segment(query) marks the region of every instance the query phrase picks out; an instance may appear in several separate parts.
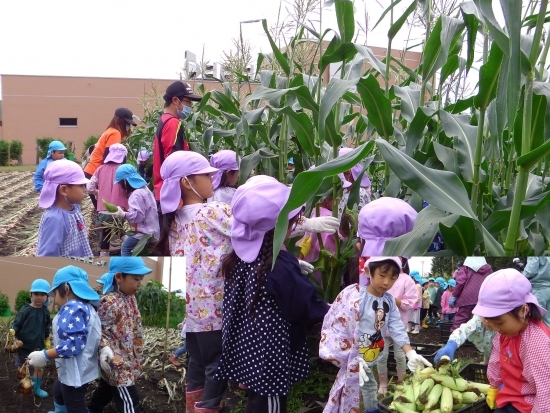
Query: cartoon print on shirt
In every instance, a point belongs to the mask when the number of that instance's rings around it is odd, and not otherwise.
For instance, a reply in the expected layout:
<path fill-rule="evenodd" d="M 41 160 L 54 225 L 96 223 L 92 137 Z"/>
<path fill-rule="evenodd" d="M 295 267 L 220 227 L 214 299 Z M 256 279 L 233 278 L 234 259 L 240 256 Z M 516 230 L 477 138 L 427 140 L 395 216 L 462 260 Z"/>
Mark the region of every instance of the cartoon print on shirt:
<path fill-rule="evenodd" d="M 375 320 L 374 327 L 376 331 L 373 335 L 365 333 L 360 336 L 359 343 L 359 353 L 362 354 L 365 361 L 370 362 L 375 361 L 384 347 L 384 340 L 381 331 L 382 328 L 385 324 L 385 319 L 386 315 L 389 311 L 389 305 L 382 300 L 379 306 L 378 300 L 374 300 L 372 308 L 375 313 Z"/>

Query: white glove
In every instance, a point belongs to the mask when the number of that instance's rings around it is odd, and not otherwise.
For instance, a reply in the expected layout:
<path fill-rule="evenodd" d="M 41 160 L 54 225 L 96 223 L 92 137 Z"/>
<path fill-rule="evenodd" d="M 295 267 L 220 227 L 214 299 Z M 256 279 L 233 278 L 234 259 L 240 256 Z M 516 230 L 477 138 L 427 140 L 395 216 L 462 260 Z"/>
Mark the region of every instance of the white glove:
<path fill-rule="evenodd" d="M 302 260 L 298 260 L 301 271 L 301 272 L 303 275 L 307 275 L 312 273 L 314 269 L 314 266 L 307 262 Z"/>
<path fill-rule="evenodd" d="M 105 211 L 101 212 L 109 215 L 111 215 L 115 218 L 120 219 L 125 219 L 126 217 L 126 212 L 119 206 L 117 206 L 117 212 L 111 212 Z"/>
<path fill-rule="evenodd" d="M 415 350 L 411 350 L 406 353 L 406 356 L 408 360 L 407 365 L 409 369 L 413 372 L 415 372 L 417 366 L 424 367 L 432 367 L 432 364 L 425 359 L 425 358 L 420 355 L 417 354 Z"/>
<path fill-rule="evenodd" d="M 108 373 L 112 370 L 111 369 L 110 363 L 114 361 L 114 356 L 113 352 L 110 347 L 106 346 L 108 347 L 103 347 L 100 351 L 100 361 L 101 369 L 106 372 Z"/>
<path fill-rule="evenodd" d="M 302 227 L 304 231 L 316 233 L 334 233 L 338 230 L 339 226 L 339 222 L 338 218 L 330 216 L 323 217 L 305 218 L 303 223 L 297 227 Z"/>
<path fill-rule="evenodd" d="M 30 353 L 28 357 L 27 357 L 29 361 L 29 365 L 36 368 L 42 368 L 46 365 L 49 360 L 45 353 L 45 350 L 38 350 L 40 351 L 35 351 Z"/>
<path fill-rule="evenodd" d="M 365 383 L 369 382 L 369 378 L 367 373 L 370 373 L 371 371 L 366 362 L 362 356 L 357 356 L 357 360 L 359 364 L 359 383 L 362 387 Z"/>

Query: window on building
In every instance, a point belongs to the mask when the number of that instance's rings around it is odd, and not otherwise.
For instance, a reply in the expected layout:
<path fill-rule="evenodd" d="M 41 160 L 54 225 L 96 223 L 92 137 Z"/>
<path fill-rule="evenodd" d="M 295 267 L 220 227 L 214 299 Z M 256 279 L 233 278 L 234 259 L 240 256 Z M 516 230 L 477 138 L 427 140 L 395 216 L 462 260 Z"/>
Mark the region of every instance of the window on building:
<path fill-rule="evenodd" d="M 59 118 L 59 126 L 62 127 L 76 127 L 77 125 L 77 118 Z"/>

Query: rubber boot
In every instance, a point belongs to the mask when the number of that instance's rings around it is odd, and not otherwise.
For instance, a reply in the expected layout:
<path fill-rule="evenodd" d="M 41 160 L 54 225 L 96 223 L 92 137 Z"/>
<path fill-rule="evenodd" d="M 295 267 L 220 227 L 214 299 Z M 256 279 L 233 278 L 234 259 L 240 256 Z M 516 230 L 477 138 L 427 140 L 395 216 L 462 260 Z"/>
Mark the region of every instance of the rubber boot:
<path fill-rule="evenodd" d="M 422 321 L 422 327 L 426 329 L 430 327 L 426 324 L 426 319 L 425 317 Z"/>
<path fill-rule="evenodd" d="M 410 323 L 407 323 L 406 330 L 407 333 L 410 333 L 411 332 L 411 328 Z"/>
<path fill-rule="evenodd" d="M 365 413 L 380 413 L 380 410 L 378 409 L 372 409 L 368 410 L 365 410 Z"/>
<path fill-rule="evenodd" d="M 388 383 L 388 373 L 380 373 L 379 371 L 378 375 L 379 383 L 378 393 L 381 394 L 386 394 L 388 390 L 387 391 Z"/>
<path fill-rule="evenodd" d="M 420 329 L 420 325 L 418 324 L 416 324 L 414 330 L 410 333 L 413 334 L 419 334 L 420 330 L 418 329 Z"/>
<path fill-rule="evenodd" d="M 397 370 L 397 375 L 399 384 L 400 383 L 402 383 L 404 378 L 406 374 L 406 370 Z"/>
<path fill-rule="evenodd" d="M 433 323 L 432 318 L 430 315 L 428 318 L 427 324 L 429 325 Z"/>
<path fill-rule="evenodd" d="M 53 411 L 47 412 L 50 413 L 68 413 L 65 405 L 61 405 L 57 404 L 54 400 L 54 406 L 55 410 Z"/>
<path fill-rule="evenodd" d="M 42 378 L 39 378 L 33 377 L 30 379 L 34 382 L 33 387 L 33 392 L 37 397 L 42 398 L 46 398 L 49 396 L 47 392 L 40 388 L 40 387 L 42 383 Z"/>
<path fill-rule="evenodd" d="M 219 413 L 223 407 L 223 406 L 221 403 L 220 406 L 215 408 L 211 408 L 201 407 L 195 406 L 194 411 L 194 413 Z"/>
<path fill-rule="evenodd" d="M 186 413 L 194 413 L 195 411 L 195 403 L 202 401 L 203 393 L 204 389 L 199 389 L 201 390 L 190 391 L 192 392 L 186 392 Z"/>

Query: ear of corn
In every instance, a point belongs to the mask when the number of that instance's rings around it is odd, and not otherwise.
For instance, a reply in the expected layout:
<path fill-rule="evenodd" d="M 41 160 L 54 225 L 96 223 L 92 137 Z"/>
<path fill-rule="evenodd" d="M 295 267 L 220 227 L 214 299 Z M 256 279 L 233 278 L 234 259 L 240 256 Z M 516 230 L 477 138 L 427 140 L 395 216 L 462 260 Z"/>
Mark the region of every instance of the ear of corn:
<path fill-rule="evenodd" d="M 482 393 L 486 395 L 490 386 L 491 385 L 487 384 L 472 382 L 468 381 L 467 383 L 468 385 L 468 389 L 473 388 L 471 389 L 476 389 Z"/>
<path fill-rule="evenodd" d="M 461 409 L 467 406 L 468 405 L 462 404 L 457 404 L 453 405 L 453 411 L 456 411 Z"/>
<path fill-rule="evenodd" d="M 412 410 L 406 407 L 402 404 L 397 402 L 394 402 L 394 407 L 397 412 L 402 413 L 415 413 L 416 411 L 417 410 Z"/>
<path fill-rule="evenodd" d="M 459 378 L 455 378 L 439 374 L 432 374 L 431 378 L 437 383 L 438 383 L 453 390 L 464 392 L 468 388 L 468 384 L 465 379 Z"/>
<path fill-rule="evenodd" d="M 447 388 L 448 387 L 443 387 L 441 396 L 440 401 L 440 407 L 441 413 L 450 413 L 452 412 L 453 404 L 453 398 L 451 389 Z"/>
<path fill-rule="evenodd" d="M 462 393 L 459 392 L 455 390 L 452 390 L 452 394 L 453 402 L 454 405 L 463 403 L 462 402 Z"/>
<path fill-rule="evenodd" d="M 436 384 L 432 389 L 428 395 L 428 399 L 426 404 L 425 402 L 425 409 L 429 409 L 437 404 L 439 401 L 442 393 L 443 387 L 441 384 Z"/>
<path fill-rule="evenodd" d="M 471 404 L 476 402 L 481 398 L 478 396 L 473 392 L 465 392 L 463 393 L 462 394 L 462 402 L 465 404 Z"/>
<path fill-rule="evenodd" d="M 430 378 L 424 381 L 423 381 L 420 387 L 419 396 L 416 402 L 420 402 L 422 404 L 426 404 L 428 395 L 432 389 L 434 387 L 435 383 L 433 379 Z"/>
<path fill-rule="evenodd" d="M 432 367 L 428 367 L 423 369 L 419 372 L 418 379 L 421 381 L 428 379 L 433 373 L 436 373 L 436 370 Z"/>
<path fill-rule="evenodd" d="M 418 399 L 420 387 L 420 383 L 418 381 L 414 380 L 413 380 L 412 384 L 413 392 L 413 399 L 416 403 L 417 398 Z"/>
<path fill-rule="evenodd" d="M 102 198 L 102 202 L 104 206 L 108 212 L 112 212 L 113 213 L 118 211 L 118 207 L 114 205 L 109 203 L 103 199 Z"/>

